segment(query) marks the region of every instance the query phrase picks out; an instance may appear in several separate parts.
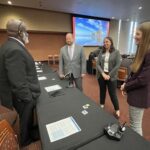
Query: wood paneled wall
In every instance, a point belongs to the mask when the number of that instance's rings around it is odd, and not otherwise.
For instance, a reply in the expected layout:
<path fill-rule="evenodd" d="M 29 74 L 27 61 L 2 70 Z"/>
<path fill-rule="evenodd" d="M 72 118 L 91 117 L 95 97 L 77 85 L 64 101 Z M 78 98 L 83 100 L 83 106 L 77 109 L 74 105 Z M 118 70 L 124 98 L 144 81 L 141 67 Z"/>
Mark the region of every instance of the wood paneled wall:
<path fill-rule="evenodd" d="M 29 34 L 29 38 L 30 42 L 27 46 L 27 48 L 36 61 L 43 61 L 47 60 L 48 55 L 52 54 L 52 55 L 61 53 L 60 52 L 60 48 L 65 45 L 65 33 L 38 33 L 30 32 Z M 7 38 L 7 36 L 5 31 L 1 31 L 0 34 L 0 46 Z"/>

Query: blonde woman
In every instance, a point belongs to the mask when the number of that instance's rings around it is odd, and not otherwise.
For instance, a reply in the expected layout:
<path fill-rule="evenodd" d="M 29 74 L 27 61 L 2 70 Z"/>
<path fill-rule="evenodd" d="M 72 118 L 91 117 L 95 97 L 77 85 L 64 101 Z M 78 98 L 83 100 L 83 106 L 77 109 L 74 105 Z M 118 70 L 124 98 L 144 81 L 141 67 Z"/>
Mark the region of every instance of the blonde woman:
<path fill-rule="evenodd" d="M 124 95 L 124 92 L 128 93 L 127 94 L 127 99 L 129 106 L 129 107 L 130 127 L 134 130 L 141 135 L 142 135 L 142 121 L 144 110 L 149 107 L 150 107 L 150 22 L 147 22 L 143 23 L 138 27 L 136 32 L 135 39 L 137 46 L 137 50 L 135 58 L 133 63 L 131 66 L 131 71 L 132 71 L 129 77 L 125 83 L 121 86 L 121 89 Z"/>

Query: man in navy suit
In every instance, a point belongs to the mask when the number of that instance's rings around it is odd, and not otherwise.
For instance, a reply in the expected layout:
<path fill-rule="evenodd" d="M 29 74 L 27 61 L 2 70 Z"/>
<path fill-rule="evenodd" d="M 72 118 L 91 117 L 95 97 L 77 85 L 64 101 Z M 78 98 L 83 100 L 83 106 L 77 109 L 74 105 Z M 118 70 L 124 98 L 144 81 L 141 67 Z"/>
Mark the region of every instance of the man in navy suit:
<path fill-rule="evenodd" d="M 37 75 L 34 61 L 32 57 L 25 47 L 25 43 L 26 45 L 29 41 L 28 40 L 28 35 L 25 23 L 19 20 L 15 20 L 11 19 L 12 20 L 9 20 L 6 27 L 7 29 L 8 36 L 8 40 L 1 46 L 0 51 L 0 96 L 1 104 L 6 107 L 10 109 L 11 109 L 15 108 L 19 115 L 20 119 L 20 141 L 22 146 L 25 146 L 31 143 L 32 141 L 30 133 L 32 126 L 33 114 L 33 110 L 35 106 L 37 98 L 39 97 L 40 93 L 40 86 L 37 77 Z"/>

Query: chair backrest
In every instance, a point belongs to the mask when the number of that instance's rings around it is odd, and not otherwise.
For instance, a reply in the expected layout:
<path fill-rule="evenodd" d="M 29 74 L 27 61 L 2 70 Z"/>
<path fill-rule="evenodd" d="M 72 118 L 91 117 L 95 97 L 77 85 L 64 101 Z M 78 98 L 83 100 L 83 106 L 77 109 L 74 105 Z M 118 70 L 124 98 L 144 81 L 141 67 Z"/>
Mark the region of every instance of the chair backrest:
<path fill-rule="evenodd" d="M 59 59 L 59 55 L 55 54 L 54 57 L 54 59 Z"/>
<path fill-rule="evenodd" d="M 48 65 L 50 65 L 50 63 L 54 64 L 54 59 L 53 55 L 48 55 Z"/>
<path fill-rule="evenodd" d="M 48 59 L 53 59 L 53 55 L 48 55 Z"/>
<path fill-rule="evenodd" d="M 120 67 L 118 71 L 118 80 L 123 81 L 125 81 L 128 75 L 128 69 L 125 67 Z"/>
<path fill-rule="evenodd" d="M 55 54 L 54 57 L 54 64 L 57 63 L 59 63 L 59 55 Z"/>
<path fill-rule="evenodd" d="M 1 122 L 0 120 L 0 150 L 18 150 L 19 148 L 19 146 L 17 138 L 13 130 L 9 124 L 6 120 L 2 120 Z"/>

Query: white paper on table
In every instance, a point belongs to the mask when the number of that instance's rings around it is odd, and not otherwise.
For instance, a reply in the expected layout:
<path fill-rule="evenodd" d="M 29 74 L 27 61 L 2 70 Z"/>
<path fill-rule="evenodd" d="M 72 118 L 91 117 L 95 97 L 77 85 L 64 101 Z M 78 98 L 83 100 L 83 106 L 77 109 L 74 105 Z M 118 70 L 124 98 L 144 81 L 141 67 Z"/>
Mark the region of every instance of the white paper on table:
<path fill-rule="evenodd" d="M 37 70 L 38 73 L 43 72 L 43 70 Z"/>
<path fill-rule="evenodd" d="M 37 61 L 36 63 L 35 61 L 35 65 L 38 65 Z"/>
<path fill-rule="evenodd" d="M 54 142 L 62 139 L 72 135 L 81 131 L 80 127 L 78 125 L 72 116 L 67 118 L 66 118 L 53 123 L 47 124 L 46 126 L 47 130 L 50 140 L 50 142 Z"/>
<path fill-rule="evenodd" d="M 63 88 L 59 85 L 55 85 L 51 86 L 45 87 L 45 90 L 48 92 L 50 92 L 62 89 Z"/>
<path fill-rule="evenodd" d="M 37 67 L 36 66 L 36 70 L 39 70 L 41 68 Z"/>
<path fill-rule="evenodd" d="M 39 77 L 38 78 L 39 81 L 46 80 L 47 80 L 47 77 L 43 76 Z"/>

